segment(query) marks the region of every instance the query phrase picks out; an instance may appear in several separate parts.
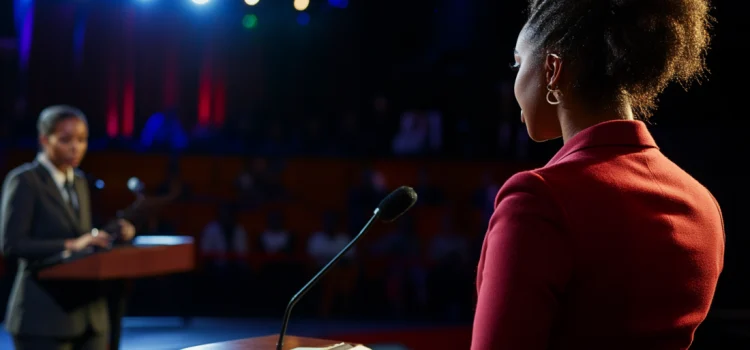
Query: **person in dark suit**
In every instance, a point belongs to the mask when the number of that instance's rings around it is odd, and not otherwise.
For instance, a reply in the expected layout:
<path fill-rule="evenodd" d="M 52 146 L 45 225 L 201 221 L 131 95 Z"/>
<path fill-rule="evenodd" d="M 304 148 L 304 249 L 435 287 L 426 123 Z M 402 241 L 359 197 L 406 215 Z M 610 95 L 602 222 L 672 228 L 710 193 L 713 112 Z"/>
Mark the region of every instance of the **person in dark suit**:
<path fill-rule="evenodd" d="M 648 118 L 656 98 L 671 81 L 689 82 L 704 71 L 704 56 L 709 40 L 709 6 L 706 0 L 628 1 L 532 0 L 528 20 L 517 39 L 515 57 L 515 93 L 530 137 L 537 142 L 562 137 L 564 145 L 544 167 L 515 174 L 499 190 L 482 249 L 477 275 L 478 294 L 471 350 L 509 349 L 520 350 L 573 349 L 644 350 L 689 349 L 696 329 L 707 316 L 723 266 L 725 243 L 721 209 L 709 191 L 660 152 L 645 123 L 634 118 Z"/>
<path fill-rule="evenodd" d="M 89 192 L 84 175 L 76 169 L 87 151 L 88 127 L 84 114 L 74 107 L 59 105 L 46 108 L 40 115 L 38 122 L 39 141 L 42 149 L 34 162 L 25 164 L 11 171 L 4 180 L 0 210 L 0 245 L 5 256 L 18 259 L 18 271 L 8 304 L 5 327 L 12 336 L 17 350 L 32 349 L 36 350 L 61 349 L 101 350 L 107 348 L 110 328 L 106 300 L 102 284 L 91 281 L 55 281 L 39 279 L 30 267 L 37 261 L 59 254 L 79 252 L 92 247 L 108 248 L 111 243 L 111 235 L 103 230 L 92 228 Z M 116 228 L 123 239 L 131 239 L 135 232 L 130 222 L 122 220 L 108 227 Z"/>

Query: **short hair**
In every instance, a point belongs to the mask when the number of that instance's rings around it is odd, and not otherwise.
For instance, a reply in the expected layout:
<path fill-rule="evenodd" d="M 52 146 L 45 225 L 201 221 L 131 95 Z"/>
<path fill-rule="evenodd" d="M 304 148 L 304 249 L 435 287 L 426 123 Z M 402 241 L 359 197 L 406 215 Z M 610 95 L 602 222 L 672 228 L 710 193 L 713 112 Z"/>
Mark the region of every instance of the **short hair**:
<path fill-rule="evenodd" d="M 46 108 L 40 113 L 37 124 L 38 133 L 42 136 L 49 136 L 55 131 L 58 124 L 63 121 L 72 118 L 77 118 L 87 124 L 87 120 L 85 114 L 79 109 L 75 107 L 67 105 L 54 105 Z"/>
<path fill-rule="evenodd" d="M 526 28 L 531 30 L 531 39 L 540 45 L 536 47 L 538 54 L 546 54 L 553 50 L 560 54 L 561 58 L 575 69 L 576 78 L 572 86 L 596 108 L 606 108 L 608 104 L 625 98 L 629 100 L 637 116 L 648 119 L 656 107 L 656 99 L 669 83 L 678 81 L 686 90 L 692 82 L 700 80 L 706 71 L 705 57 L 710 41 L 709 29 L 713 20 L 709 13 L 710 6 L 707 0 L 531 0 Z"/>

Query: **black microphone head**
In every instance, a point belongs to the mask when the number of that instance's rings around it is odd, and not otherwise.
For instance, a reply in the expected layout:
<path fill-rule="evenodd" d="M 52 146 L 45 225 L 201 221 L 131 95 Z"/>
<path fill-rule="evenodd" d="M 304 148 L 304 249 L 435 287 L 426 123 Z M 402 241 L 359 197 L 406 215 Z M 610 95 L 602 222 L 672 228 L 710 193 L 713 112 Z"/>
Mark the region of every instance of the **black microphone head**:
<path fill-rule="evenodd" d="M 382 221 L 387 222 L 393 222 L 411 208 L 416 202 L 418 197 L 413 188 L 407 186 L 403 186 L 390 193 L 387 197 L 382 200 L 377 209 L 380 214 L 379 216 Z"/>
<path fill-rule="evenodd" d="M 136 193 L 142 192 L 145 187 L 144 183 L 138 178 L 136 177 L 131 177 L 127 182 L 127 186 L 130 191 Z"/>

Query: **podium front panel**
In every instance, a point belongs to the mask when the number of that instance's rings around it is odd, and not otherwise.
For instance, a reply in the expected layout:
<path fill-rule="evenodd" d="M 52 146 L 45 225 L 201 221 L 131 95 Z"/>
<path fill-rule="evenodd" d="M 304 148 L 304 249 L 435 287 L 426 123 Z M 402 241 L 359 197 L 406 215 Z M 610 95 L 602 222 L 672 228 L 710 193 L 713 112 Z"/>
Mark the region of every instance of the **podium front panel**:
<path fill-rule="evenodd" d="M 49 267 L 39 271 L 38 276 L 43 279 L 92 280 L 128 279 L 159 276 L 192 271 L 195 267 L 195 249 L 192 240 L 171 245 L 162 245 L 128 246 L 120 247 L 104 252 L 96 253 L 86 257 Z"/>

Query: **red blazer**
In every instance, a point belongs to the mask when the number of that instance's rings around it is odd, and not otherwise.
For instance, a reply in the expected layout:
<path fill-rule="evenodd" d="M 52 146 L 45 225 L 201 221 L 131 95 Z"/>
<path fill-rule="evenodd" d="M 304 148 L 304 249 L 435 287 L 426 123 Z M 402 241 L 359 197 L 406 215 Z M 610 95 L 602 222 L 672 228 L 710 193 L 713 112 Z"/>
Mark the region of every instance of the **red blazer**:
<path fill-rule="evenodd" d="M 568 141 L 545 167 L 513 175 L 499 191 L 482 250 L 477 273 L 478 303 L 474 321 L 472 350 L 590 349 L 601 350 L 631 349 L 644 350 L 688 349 L 695 330 L 707 315 L 723 265 L 724 231 L 720 208 L 708 190 L 661 153 L 644 124 L 636 121 L 609 121 L 583 130 Z"/>

